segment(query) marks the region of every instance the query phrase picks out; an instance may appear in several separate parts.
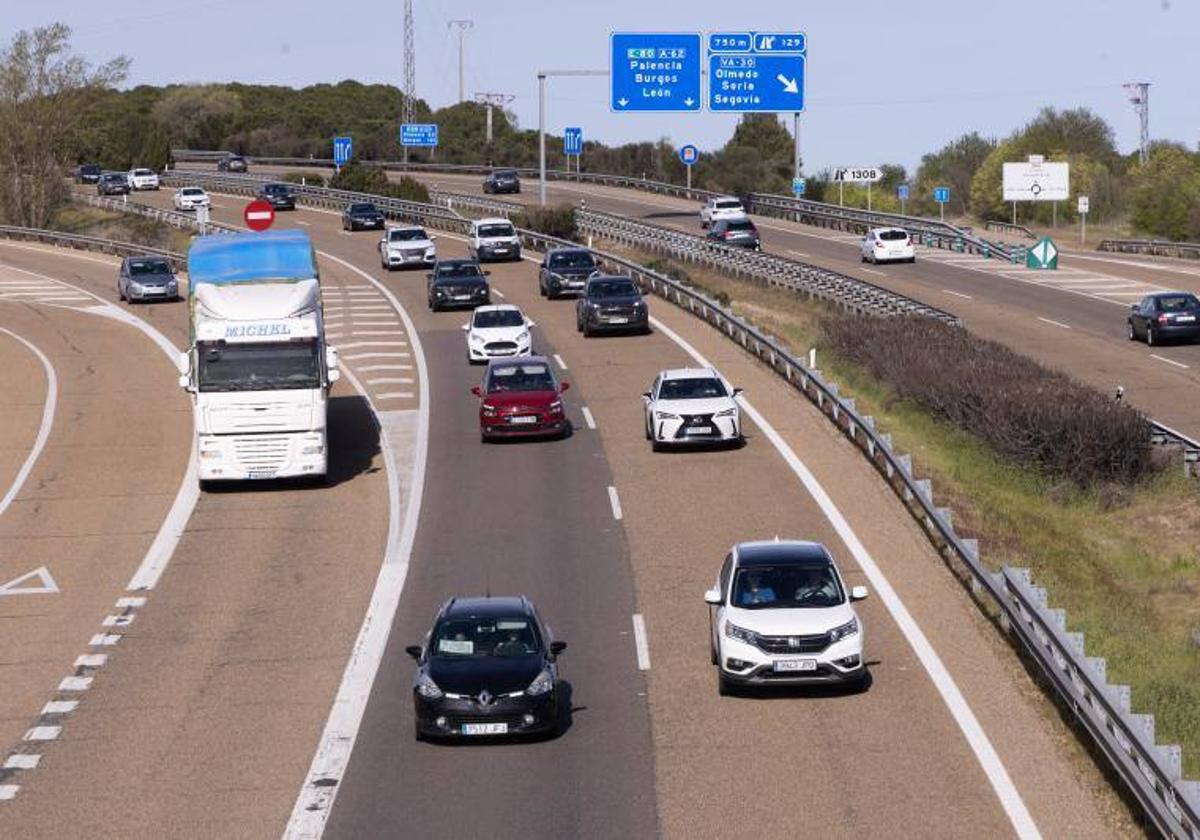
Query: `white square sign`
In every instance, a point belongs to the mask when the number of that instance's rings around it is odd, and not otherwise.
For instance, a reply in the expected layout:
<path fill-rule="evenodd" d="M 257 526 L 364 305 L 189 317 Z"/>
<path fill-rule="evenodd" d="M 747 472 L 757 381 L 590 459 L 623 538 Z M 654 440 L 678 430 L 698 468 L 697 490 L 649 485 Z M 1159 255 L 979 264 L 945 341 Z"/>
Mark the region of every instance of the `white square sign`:
<path fill-rule="evenodd" d="M 1078 202 L 1078 214 L 1087 214 L 1089 211 L 1089 196 L 1079 196 L 1077 200 Z"/>
<path fill-rule="evenodd" d="M 1069 163 L 1004 162 L 1003 167 L 1003 201 L 1060 201 L 1069 199 Z"/>

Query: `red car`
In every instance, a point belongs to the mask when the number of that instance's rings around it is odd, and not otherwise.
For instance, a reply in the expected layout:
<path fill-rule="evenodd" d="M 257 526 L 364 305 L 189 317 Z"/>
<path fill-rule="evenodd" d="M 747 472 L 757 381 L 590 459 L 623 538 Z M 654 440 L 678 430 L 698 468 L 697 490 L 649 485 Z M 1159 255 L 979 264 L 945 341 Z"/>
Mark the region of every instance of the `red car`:
<path fill-rule="evenodd" d="M 569 388 L 569 382 L 557 382 L 548 359 L 540 356 L 490 359 L 481 384 L 472 387 L 471 392 L 480 398 L 479 414 L 481 438 L 484 443 L 497 438 L 553 435 L 566 436 L 570 427 L 564 411 L 561 393 Z"/>

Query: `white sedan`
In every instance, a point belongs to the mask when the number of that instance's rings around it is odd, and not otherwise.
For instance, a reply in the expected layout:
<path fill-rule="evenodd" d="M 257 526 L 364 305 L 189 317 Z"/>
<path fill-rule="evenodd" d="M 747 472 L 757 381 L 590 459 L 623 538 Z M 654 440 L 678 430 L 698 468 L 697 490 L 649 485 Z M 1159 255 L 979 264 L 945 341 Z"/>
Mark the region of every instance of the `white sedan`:
<path fill-rule="evenodd" d="M 436 247 L 431 236 L 419 225 L 389 227 L 381 239 L 379 246 L 381 265 L 385 270 L 407 267 L 433 265 L 437 259 Z"/>
<path fill-rule="evenodd" d="M 493 358 L 531 355 L 532 350 L 530 329 L 536 324 L 531 320 L 527 319 L 519 307 L 511 304 L 482 305 L 473 310 L 471 321 L 461 327 L 466 334 L 467 358 L 470 363 L 481 363 Z"/>
<path fill-rule="evenodd" d="M 194 187 L 183 187 L 176 190 L 173 197 L 173 205 L 177 211 L 193 210 L 201 206 L 210 207 L 211 201 L 207 193 L 202 188 Z"/>
<path fill-rule="evenodd" d="M 900 228 L 880 228 L 869 230 L 861 242 L 861 258 L 863 262 L 879 263 L 893 261 L 915 262 L 915 248 L 908 232 Z"/>
<path fill-rule="evenodd" d="M 147 168 L 137 168 L 130 170 L 127 174 L 127 180 L 132 190 L 158 190 L 160 187 L 160 182 L 158 174 L 152 170 Z"/>
<path fill-rule="evenodd" d="M 743 389 L 733 388 L 712 368 L 664 370 L 656 377 L 649 390 L 643 394 L 646 437 L 656 452 L 667 446 L 723 443 L 738 445 L 744 443 L 737 398 Z"/>

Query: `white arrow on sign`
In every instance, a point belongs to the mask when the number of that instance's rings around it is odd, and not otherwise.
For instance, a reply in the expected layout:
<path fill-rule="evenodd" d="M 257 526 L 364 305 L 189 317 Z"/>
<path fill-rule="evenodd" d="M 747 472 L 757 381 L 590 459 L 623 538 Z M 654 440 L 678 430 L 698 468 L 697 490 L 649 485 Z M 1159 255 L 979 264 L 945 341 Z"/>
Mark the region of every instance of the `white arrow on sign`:
<path fill-rule="evenodd" d="M 621 99 L 617 100 L 617 103 L 622 107 L 623 107 L 628 104 L 628 100 L 626 98 L 622 97 Z"/>
<path fill-rule="evenodd" d="M 685 105 L 689 106 L 690 107 L 694 102 L 694 100 L 690 97 L 684 100 Z"/>
<path fill-rule="evenodd" d="M 0 585 L 0 597 L 36 594 L 52 594 L 60 592 L 59 588 L 54 580 L 47 567 L 43 566 Z M 39 582 L 35 585 L 21 585 L 35 578 Z"/>
<path fill-rule="evenodd" d="M 783 91 L 787 93 L 798 94 L 798 86 L 796 78 L 789 79 L 781 73 L 777 75 L 777 80 L 783 84 Z"/>

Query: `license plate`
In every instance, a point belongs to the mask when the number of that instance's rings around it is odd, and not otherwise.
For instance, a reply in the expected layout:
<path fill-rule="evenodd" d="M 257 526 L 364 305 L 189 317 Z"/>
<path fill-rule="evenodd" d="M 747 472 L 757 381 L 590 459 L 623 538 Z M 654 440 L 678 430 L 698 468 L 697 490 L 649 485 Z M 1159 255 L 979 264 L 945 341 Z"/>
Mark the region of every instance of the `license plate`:
<path fill-rule="evenodd" d="M 538 416 L 515 416 L 509 418 L 509 422 L 513 424 L 535 424 L 538 420 Z"/>
<path fill-rule="evenodd" d="M 508 723 L 477 723 L 473 724 L 461 724 L 461 734 L 468 735 L 488 735 L 507 734 L 508 730 Z"/>
<path fill-rule="evenodd" d="M 472 296 L 468 294 L 466 295 L 457 295 L 453 296 L 453 300 L 458 301 L 467 301 L 471 300 Z"/>
<path fill-rule="evenodd" d="M 620 316 L 611 316 L 607 318 L 607 322 L 611 324 L 626 324 L 629 322 L 629 318 Z"/>
<path fill-rule="evenodd" d="M 702 426 L 700 427 L 692 427 L 685 430 L 686 435 L 707 435 L 711 434 L 711 428 Z"/>
<path fill-rule="evenodd" d="M 249 471 L 247 474 L 247 478 L 252 479 L 269 479 L 274 478 L 276 474 L 275 471 Z"/>
<path fill-rule="evenodd" d="M 1186 316 L 1177 316 L 1175 320 L 1180 323 L 1189 322 L 1195 322 L 1196 318 L 1193 316 L 1188 315 Z"/>
<path fill-rule="evenodd" d="M 798 672 L 815 671 L 817 664 L 815 659 L 799 659 L 797 660 L 779 660 L 774 662 L 774 670 L 777 672 Z"/>

